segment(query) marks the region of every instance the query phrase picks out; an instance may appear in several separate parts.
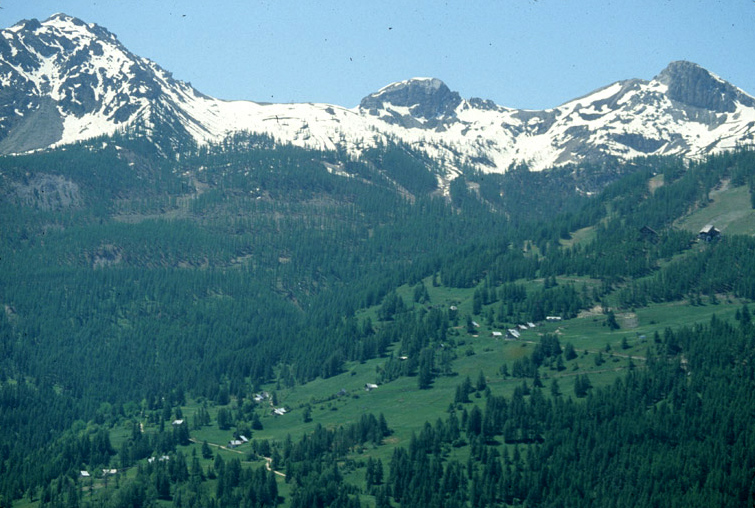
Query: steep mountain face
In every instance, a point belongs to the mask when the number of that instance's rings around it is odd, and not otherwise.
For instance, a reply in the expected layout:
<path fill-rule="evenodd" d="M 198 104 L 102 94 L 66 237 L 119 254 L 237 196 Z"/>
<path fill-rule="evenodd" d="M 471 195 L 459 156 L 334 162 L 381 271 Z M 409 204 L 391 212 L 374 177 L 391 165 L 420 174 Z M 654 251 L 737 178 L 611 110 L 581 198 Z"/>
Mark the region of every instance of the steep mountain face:
<path fill-rule="evenodd" d="M 124 129 L 137 130 L 164 146 L 191 140 L 199 143 L 218 142 L 234 132 L 246 131 L 269 135 L 280 142 L 310 148 L 343 150 L 356 155 L 375 145 L 399 140 L 437 160 L 450 178 L 467 166 L 490 172 L 505 172 L 512 164 L 525 163 L 537 170 L 557 165 L 656 154 L 674 154 L 692 158 L 755 141 L 755 98 L 691 62 L 674 62 L 650 82 L 636 79 L 618 82 L 552 109 L 536 111 L 505 108 L 483 99 L 463 99 L 437 78 L 419 78 L 392 84 L 364 98 L 353 110 L 329 104 L 271 104 L 246 101 L 225 101 L 205 96 L 150 61 L 131 54 L 108 30 L 59 13 L 44 22 L 24 21 L 0 33 L 0 153 L 15 153 L 68 143 Z"/>
<path fill-rule="evenodd" d="M 755 106 L 755 100 L 728 83 L 715 77 L 700 67 L 689 62 L 681 61 L 672 63 L 655 79 L 659 82 L 668 86 L 667 95 L 669 99 L 691 107 L 722 113 L 734 113 L 737 109 L 737 103 L 749 107 Z"/>

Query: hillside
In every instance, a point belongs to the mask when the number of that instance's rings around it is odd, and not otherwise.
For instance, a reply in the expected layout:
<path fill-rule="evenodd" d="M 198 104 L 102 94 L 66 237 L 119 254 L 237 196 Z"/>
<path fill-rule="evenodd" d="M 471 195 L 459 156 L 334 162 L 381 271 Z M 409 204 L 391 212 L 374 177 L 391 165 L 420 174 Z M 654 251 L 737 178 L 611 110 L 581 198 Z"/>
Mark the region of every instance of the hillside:
<path fill-rule="evenodd" d="M 755 298 L 752 231 L 740 229 L 748 217 L 755 162 L 751 149 L 722 153 L 693 164 L 674 158 L 639 158 L 626 165 L 586 165 L 533 173 L 523 166 L 500 175 L 469 170 L 440 191 L 433 159 L 399 142 L 368 150 L 358 161 L 339 151 L 307 150 L 249 133 L 166 159 L 150 141 L 125 134 L 33 154 L 0 157 L 0 303 L 2 428 L 0 448 L 0 492 L 4 505 L 148 506 L 165 504 L 299 506 L 431 506 L 608 504 L 635 506 L 638 499 L 666 504 L 741 506 L 752 494 L 749 419 L 753 331 L 746 303 Z M 698 223 L 716 219 L 725 233 L 719 242 L 695 242 Z M 669 466 L 652 471 L 632 466 L 654 461 Z M 230 448 L 243 434 L 250 442 Z"/>

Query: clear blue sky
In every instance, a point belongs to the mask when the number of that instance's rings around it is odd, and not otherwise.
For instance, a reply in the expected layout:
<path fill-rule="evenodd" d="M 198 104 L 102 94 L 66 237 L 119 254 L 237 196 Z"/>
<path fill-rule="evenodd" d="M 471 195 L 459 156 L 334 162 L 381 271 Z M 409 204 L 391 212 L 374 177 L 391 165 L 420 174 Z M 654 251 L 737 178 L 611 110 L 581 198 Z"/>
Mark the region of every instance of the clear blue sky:
<path fill-rule="evenodd" d="M 189 81 L 201 92 L 219 98 L 279 102 L 324 102 L 353 107 L 362 97 L 390 83 L 417 76 L 439 78 L 464 97 L 482 97 L 507 107 L 541 109 L 555 106 L 617 80 L 632 78 L 651 79 L 671 61 L 685 59 L 699 64 L 750 93 L 755 95 L 755 0 L 466 0 L 452 1 L 396 0 L 378 1 L 356 0 L 311 1 L 301 0 L 237 1 L 149 0 L 0 0 L 0 26 L 8 27 L 23 19 L 44 19 L 59 11 L 108 28 L 135 54 L 152 59 L 180 80 Z"/>

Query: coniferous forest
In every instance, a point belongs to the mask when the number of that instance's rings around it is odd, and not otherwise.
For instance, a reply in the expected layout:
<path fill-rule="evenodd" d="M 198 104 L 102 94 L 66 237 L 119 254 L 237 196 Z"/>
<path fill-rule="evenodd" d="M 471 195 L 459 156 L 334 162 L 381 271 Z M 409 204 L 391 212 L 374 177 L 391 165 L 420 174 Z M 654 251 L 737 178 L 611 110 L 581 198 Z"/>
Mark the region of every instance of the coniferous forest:
<path fill-rule="evenodd" d="M 693 162 L 672 158 L 650 158 L 532 172 L 520 165 L 499 176 L 466 170 L 449 182 L 440 177 L 443 167 L 399 143 L 368 150 L 361 157 L 282 146 L 261 135 L 237 135 L 216 146 L 182 147 L 168 154 L 137 136 L 126 134 L 0 161 L 0 506 L 437 507 L 532 506 L 749 506 L 755 503 L 755 370 L 755 328 L 748 305 L 755 297 L 755 226 L 746 226 L 755 202 L 755 151 L 744 149 Z M 744 217 L 713 239 L 698 237 L 695 218 Z M 739 206 L 718 215 L 710 215 L 735 197 Z M 399 403 L 414 403 L 411 414 L 397 409 Z"/>

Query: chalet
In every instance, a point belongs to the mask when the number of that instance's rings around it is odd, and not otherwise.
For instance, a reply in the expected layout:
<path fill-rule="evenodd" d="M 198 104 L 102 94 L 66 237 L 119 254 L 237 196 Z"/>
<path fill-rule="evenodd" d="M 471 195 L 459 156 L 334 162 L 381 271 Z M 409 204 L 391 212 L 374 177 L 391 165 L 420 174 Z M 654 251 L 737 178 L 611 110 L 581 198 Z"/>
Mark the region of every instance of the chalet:
<path fill-rule="evenodd" d="M 537 326 L 532 322 L 528 322 L 527 325 L 530 329 L 534 328 Z"/>
<path fill-rule="evenodd" d="M 522 324 L 518 325 L 518 327 L 519 329 L 525 331 L 523 330 L 528 330 L 528 327 L 525 325 Z"/>
<path fill-rule="evenodd" d="M 508 332 L 507 337 L 514 338 L 512 339 L 516 339 L 520 338 L 520 333 L 518 330 L 514 329 L 508 329 L 507 332 Z"/>
<path fill-rule="evenodd" d="M 264 391 L 262 392 L 254 395 L 254 398 L 255 402 L 261 402 L 269 398 L 269 393 Z"/>
<path fill-rule="evenodd" d="M 102 469 L 103 475 L 104 476 L 117 474 L 117 469 Z"/>
<path fill-rule="evenodd" d="M 562 317 L 558 316 L 547 316 L 546 319 L 546 321 L 551 322 L 557 322 L 562 320 Z"/>
<path fill-rule="evenodd" d="M 366 383 L 365 385 L 365 389 L 366 391 L 370 391 L 378 388 L 378 385 L 373 383 Z"/>
<path fill-rule="evenodd" d="M 640 234 L 643 240 L 648 241 L 654 243 L 658 240 L 658 233 L 647 225 L 644 225 L 640 230 Z"/>
<path fill-rule="evenodd" d="M 472 325 L 476 328 L 479 328 L 480 327 L 479 323 L 475 322 L 477 321 L 472 321 Z"/>
<path fill-rule="evenodd" d="M 499 338 L 503 336 L 503 333 L 499 331 L 492 331 L 491 334 L 491 336 L 495 338 Z"/>
<path fill-rule="evenodd" d="M 246 443 L 250 440 L 248 438 L 243 435 L 240 435 L 238 439 L 244 443 Z"/>
<path fill-rule="evenodd" d="M 276 408 L 274 409 L 273 410 L 273 414 L 280 416 L 284 415 L 287 412 L 285 408 Z"/>
<path fill-rule="evenodd" d="M 173 427 L 174 426 L 178 426 L 183 425 L 184 421 L 183 419 L 177 419 L 172 422 Z"/>
<path fill-rule="evenodd" d="M 82 470 L 81 472 L 80 470 L 80 475 L 82 478 L 86 478 L 91 477 L 90 473 L 88 471 Z"/>
<path fill-rule="evenodd" d="M 698 238 L 703 241 L 710 242 L 720 239 L 721 232 L 712 225 L 708 224 L 703 228 L 699 231 Z"/>
<path fill-rule="evenodd" d="M 229 445 L 231 448 L 235 448 L 242 445 L 243 443 L 242 441 L 238 440 L 231 440 L 229 441 Z"/>

